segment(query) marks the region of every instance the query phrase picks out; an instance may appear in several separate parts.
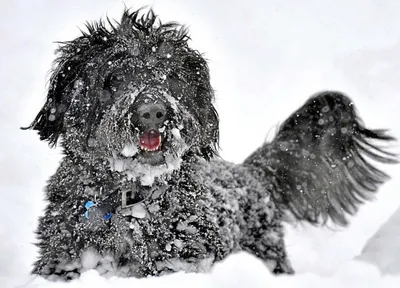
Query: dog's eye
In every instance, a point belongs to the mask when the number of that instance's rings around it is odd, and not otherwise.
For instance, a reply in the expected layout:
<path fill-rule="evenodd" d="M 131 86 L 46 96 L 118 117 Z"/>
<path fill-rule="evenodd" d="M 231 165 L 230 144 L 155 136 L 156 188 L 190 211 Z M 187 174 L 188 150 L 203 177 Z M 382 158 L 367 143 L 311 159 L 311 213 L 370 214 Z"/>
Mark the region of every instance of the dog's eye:
<path fill-rule="evenodd" d="M 104 88 L 112 93 L 114 93 L 118 91 L 121 85 L 124 81 L 124 74 L 121 72 L 123 71 L 116 71 L 110 75 L 106 80 L 104 84 Z"/>

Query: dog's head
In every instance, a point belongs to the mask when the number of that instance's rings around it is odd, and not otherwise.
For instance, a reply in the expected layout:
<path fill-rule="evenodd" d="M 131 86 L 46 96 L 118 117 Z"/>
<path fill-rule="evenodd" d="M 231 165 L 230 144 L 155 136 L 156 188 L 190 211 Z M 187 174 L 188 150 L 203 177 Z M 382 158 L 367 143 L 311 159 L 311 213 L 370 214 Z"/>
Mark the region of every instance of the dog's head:
<path fill-rule="evenodd" d="M 218 141 L 218 116 L 212 103 L 214 99 L 207 63 L 199 53 L 188 46 L 188 36 L 185 28 L 175 23 L 162 24 L 151 10 L 140 17 L 141 11 L 132 12 L 125 11 L 120 23 L 114 24 L 101 22 L 87 25 L 88 31 L 73 41 L 61 43 L 54 69 L 52 73 L 46 102 L 29 128 L 37 130 L 42 140 L 47 140 L 53 147 L 61 137 L 62 146 L 67 154 L 93 160 L 106 158 L 111 160 L 112 168 L 118 170 L 139 170 L 144 167 L 154 169 L 158 167 L 174 168 L 185 154 L 199 155 L 207 159 L 216 153 Z"/>

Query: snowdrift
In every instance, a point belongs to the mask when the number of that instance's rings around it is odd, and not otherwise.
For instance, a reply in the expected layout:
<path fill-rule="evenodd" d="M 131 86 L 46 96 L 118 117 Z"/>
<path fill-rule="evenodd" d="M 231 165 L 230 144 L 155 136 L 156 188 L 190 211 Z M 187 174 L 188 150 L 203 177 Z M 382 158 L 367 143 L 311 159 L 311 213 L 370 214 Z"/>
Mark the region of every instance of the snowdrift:
<path fill-rule="evenodd" d="M 200 288 L 236 288 L 249 287 L 254 288 L 277 287 L 281 288 L 302 287 L 306 288 L 314 286 L 328 288 L 349 288 L 360 287 L 365 288 L 374 287 L 397 288 L 400 282 L 400 275 L 396 276 L 382 275 L 376 266 L 358 261 L 351 261 L 343 264 L 341 268 L 335 273 L 328 277 L 319 276 L 316 274 L 298 274 L 294 276 L 273 276 L 260 260 L 246 253 L 240 253 L 229 257 L 225 261 L 215 265 L 211 273 L 205 274 L 191 274 L 179 273 L 158 277 L 151 277 L 144 279 L 122 278 L 113 277 L 106 279 L 100 276 L 93 270 L 88 271 L 82 275 L 80 279 L 68 283 L 62 282 L 50 282 L 38 277 L 29 280 L 18 287 L 31 288 L 86 288 L 90 287 L 103 288 L 154 288 L 158 287 L 169 288 L 189 287 Z"/>
<path fill-rule="evenodd" d="M 376 265 L 380 270 L 382 274 L 400 275 L 400 207 L 391 217 L 370 239 L 365 246 L 361 254 L 357 259 Z"/>

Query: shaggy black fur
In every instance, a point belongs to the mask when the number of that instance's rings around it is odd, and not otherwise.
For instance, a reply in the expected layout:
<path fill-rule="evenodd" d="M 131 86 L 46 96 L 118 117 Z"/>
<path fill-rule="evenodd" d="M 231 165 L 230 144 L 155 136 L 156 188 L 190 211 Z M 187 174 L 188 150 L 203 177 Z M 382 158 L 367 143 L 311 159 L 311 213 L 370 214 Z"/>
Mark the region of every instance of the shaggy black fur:
<path fill-rule="evenodd" d="M 347 214 L 354 214 L 361 203 L 370 198 L 387 176 L 366 158 L 385 163 L 396 163 L 396 157 L 373 144 L 372 140 L 388 141 L 395 140 L 383 130 L 369 130 L 362 125 L 349 98 L 340 92 L 323 92 L 315 94 L 281 126 L 274 140 L 263 145 L 242 164 L 236 165 L 216 158 L 218 142 L 218 116 L 213 106 L 213 95 L 207 63 L 198 52 L 189 48 L 187 31 L 176 23 L 161 24 L 152 11 L 145 13 L 125 11 L 120 24 L 91 23 L 81 37 L 61 45 L 51 78 L 46 102 L 29 128 L 39 131 L 40 138 L 54 146 L 60 137 L 65 156 L 58 170 L 50 179 L 46 189 L 47 208 L 39 223 L 38 234 L 40 254 L 32 272 L 49 278 L 72 279 L 87 269 L 94 268 L 104 275 L 113 274 L 139 277 L 169 273 L 173 271 L 207 271 L 214 262 L 224 259 L 228 254 L 242 250 L 248 251 L 261 258 L 274 273 L 293 273 L 284 245 L 282 223 L 284 214 L 289 211 L 296 219 L 325 224 L 329 219 L 342 226 L 347 224 Z M 166 108 L 157 116 L 162 122 L 145 122 L 139 112 L 146 104 Z M 154 141 L 158 151 L 148 152 L 143 145 L 147 141 Z M 97 204 L 92 207 L 85 206 L 89 200 Z"/>

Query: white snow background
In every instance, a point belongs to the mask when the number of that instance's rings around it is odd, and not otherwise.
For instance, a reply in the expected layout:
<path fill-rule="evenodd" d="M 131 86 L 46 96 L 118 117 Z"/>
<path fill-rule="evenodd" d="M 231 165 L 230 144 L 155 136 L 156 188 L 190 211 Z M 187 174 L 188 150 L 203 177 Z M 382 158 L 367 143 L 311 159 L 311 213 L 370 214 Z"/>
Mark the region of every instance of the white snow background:
<path fill-rule="evenodd" d="M 400 165 L 384 168 L 394 178 L 381 188 L 376 200 L 363 206 L 348 228 L 316 228 L 305 225 L 295 227 L 287 225 L 287 246 L 297 275 L 275 277 L 255 258 L 247 254 L 234 255 L 218 265 L 208 274 L 177 274 L 155 278 L 141 279 L 102 278 L 93 271 L 88 271 L 78 280 L 67 283 L 52 283 L 28 274 L 36 255 L 33 231 L 44 206 L 42 191 L 47 179 L 55 170 L 60 159 L 59 151 L 49 149 L 46 143 L 41 143 L 34 132 L 20 131 L 19 127 L 30 123 L 44 102 L 49 74 L 57 41 L 70 40 L 78 36 L 85 21 L 107 16 L 119 19 L 125 6 L 136 8 L 146 5 L 152 6 L 163 22 L 176 21 L 189 25 L 192 37 L 191 46 L 204 53 L 209 62 L 220 118 L 222 156 L 229 161 L 240 162 L 263 142 L 268 135 L 273 135 L 276 124 L 283 121 L 313 93 L 323 89 L 336 89 L 346 92 L 351 97 L 368 127 L 375 128 L 389 128 L 396 137 L 400 138 L 400 0 L 246 0 L 225 1 L 207 0 L 144 1 L 134 0 L 18 0 L 10 1 L 2 0 L 0 12 L 0 258 L 0 287 L 68 287 L 166 287 L 309 287 L 313 285 L 321 287 L 400 287 L 400 209 L 388 224 L 383 225 L 400 205 Z M 367 242 L 382 225 L 383 233 L 379 232 L 367 245 L 362 255 L 358 256 Z M 398 144 L 392 150 L 400 151 Z"/>

